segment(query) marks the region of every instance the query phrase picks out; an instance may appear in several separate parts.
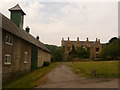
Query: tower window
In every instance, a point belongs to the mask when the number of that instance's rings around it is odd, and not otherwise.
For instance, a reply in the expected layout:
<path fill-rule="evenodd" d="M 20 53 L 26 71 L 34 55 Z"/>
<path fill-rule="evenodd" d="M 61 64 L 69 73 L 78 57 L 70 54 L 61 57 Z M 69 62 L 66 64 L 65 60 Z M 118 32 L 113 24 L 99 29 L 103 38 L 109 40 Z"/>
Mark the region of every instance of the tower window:
<path fill-rule="evenodd" d="M 4 64 L 8 65 L 11 64 L 11 55 L 7 54 L 6 53 L 5 58 Z"/>

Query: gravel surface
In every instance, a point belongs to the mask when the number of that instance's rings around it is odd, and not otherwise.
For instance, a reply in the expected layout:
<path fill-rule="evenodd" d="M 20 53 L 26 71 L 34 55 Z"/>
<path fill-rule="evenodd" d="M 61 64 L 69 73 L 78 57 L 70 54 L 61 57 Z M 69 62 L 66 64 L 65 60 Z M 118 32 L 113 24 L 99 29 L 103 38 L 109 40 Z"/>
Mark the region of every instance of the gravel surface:
<path fill-rule="evenodd" d="M 103 79 L 101 78 L 97 79 L 99 78 L 95 79 L 90 79 L 81 77 L 77 75 L 72 71 L 71 71 L 70 67 L 66 66 L 66 63 L 61 63 L 63 64 L 60 64 L 48 74 L 45 76 L 47 79 L 46 83 L 44 83 L 44 84 L 37 87 L 38 88 L 118 88 L 118 79 L 114 79 L 108 78 L 110 79 Z"/>

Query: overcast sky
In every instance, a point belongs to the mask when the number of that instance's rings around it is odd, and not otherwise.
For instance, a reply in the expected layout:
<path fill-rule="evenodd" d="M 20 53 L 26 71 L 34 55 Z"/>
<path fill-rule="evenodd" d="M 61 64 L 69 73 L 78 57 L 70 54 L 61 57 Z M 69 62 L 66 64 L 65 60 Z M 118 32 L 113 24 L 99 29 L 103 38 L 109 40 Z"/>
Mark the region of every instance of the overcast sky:
<path fill-rule="evenodd" d="M 82 41 L 86 40 L 87 36 L 91 41 L 95 41 L 96 38 L 100 38 L 101 42 L 103 43 L 108 42 L 108 41 L 111 37 L 118 36 L 118 3 L 116 2 L 41 2 L 35 1 L 37 2 L 21 2 L 19 3 L 21 7 L 26 14 L 26 15 L 24 19 L 24 28 L 27 26 L 29 26 L 31 30 L 30 31 L 31 34 L 36 37 L 38 34 L 40 37 L 40 41 L 42 41 L 44 43 L 57 45 L 61 45 L 61 40 L 63 37 L 66 41 L 67 37 L 70 37 L 70 40 L 76 40 L 78 36 Z M 0 12 L 9 18 L 10 16 L 10 12 L 7 10 L 10 8 L 16 5 L 18 3 L 14 2 L 1 2 L 0 5 Z"/>

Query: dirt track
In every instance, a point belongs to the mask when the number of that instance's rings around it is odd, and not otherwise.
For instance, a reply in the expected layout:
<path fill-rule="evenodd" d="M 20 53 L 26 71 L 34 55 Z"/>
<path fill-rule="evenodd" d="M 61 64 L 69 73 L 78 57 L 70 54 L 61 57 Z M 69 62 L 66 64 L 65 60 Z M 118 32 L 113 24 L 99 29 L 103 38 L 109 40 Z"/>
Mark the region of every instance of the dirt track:
<path fill-rule="evenodd" d="M 70 70 L 70 68 L 65 65 L 67 63 L 63 63 L 59 65 L 54 69 L 47 75 L 46 74 L 47 82 L 43 85 L 36 87 L 38 88 L 118 88 L 118 79 L 89 79 L 81 77 L 77 75 Z"/>

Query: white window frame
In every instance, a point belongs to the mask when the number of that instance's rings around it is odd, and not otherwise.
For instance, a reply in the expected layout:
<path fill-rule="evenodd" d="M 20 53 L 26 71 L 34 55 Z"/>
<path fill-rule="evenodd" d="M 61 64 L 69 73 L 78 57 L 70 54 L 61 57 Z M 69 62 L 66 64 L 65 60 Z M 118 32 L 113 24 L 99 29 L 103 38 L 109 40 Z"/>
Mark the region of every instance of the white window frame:
<path fill-rule="evenodd" d="M 11 55 L 10 54 L 6 54 L 5 56 L 4 63 L 6 65 L 11 65 Z M 6 59 L 7 56 L 7 61 Z"/>
<path fill-rule="evenodd" d="M 6 34 L 6 44 L 11 45 L 13 45 L 13 36 L 9 34 Z M 8 40 L 8 41 L 7 42 L 7 40 Z"/>
<path fill-rule="evenodd" d="M 29 59 L 29 57 L 28 52 L 24 52 L 24 63 L 27 64 Z"/>

